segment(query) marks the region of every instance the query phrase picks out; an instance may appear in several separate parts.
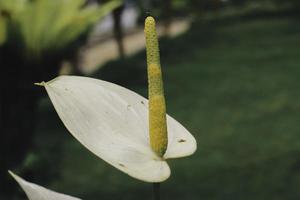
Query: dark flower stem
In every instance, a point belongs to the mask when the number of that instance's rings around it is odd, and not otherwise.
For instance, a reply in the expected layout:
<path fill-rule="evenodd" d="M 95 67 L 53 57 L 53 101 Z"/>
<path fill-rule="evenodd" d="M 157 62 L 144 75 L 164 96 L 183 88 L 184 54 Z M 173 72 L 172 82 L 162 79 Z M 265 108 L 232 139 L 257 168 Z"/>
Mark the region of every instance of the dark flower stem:
<path fill-rule="evenodd" d="M 153 183 L 153 192 L 154 200 L 160 200 L 160 183 Z"/>

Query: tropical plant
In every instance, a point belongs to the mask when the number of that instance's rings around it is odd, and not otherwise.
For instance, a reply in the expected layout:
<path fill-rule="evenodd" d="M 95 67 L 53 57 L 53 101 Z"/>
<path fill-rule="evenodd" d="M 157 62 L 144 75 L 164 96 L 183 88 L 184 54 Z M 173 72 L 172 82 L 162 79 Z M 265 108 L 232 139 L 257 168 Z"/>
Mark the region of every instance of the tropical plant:
<path fill-rule="evenodd" d="M 7 34 L 6 40 L 3 44 L 7 43 L 8 46 L 17 45 L 23 55 L 30 59 L 43 59 L 43 57 L 50 53 L 58 54 L 71 46 L 74 41 L 78 40 L 81 36 L 85 36 L 91 28 L 100 18 L 104 16 L 120 3 L 117 1 L 111 1 L 101 7 L 89 6 L 83 9 L 82 7 L 86 1 L 82 0 L 65 0 L 61 1 L 57 0 L 37 0 L 33 1 L 27 0 L 0 0 L 0 6 L 1 12 L 5 14 L 2 18 L 5 18 L 4 28 L 10 34 Z"/>
<path fill-rule="evenodd" d="M 8 168 L 13 168 L 20 165 L 32 144 L 35 114 L 40 94 L 33 85 L 35 81 L 47 78 L 51 78 L 58 75 L 62 61 L 66 59 L 71 59 L 75 57 L 80 46 L 84 44 L 85 40 L 93 26 L 104 16 L 120 4 L 119 0 L 113 0 L 99 7 L 95 6 L 86 6 L 85 0 L 0 0 L 0 64 L 1 68 L 0 83 L 0 130 L 2 137 L 0 141 L 1 154 L 0 159 L 0 189 L 5 193 L 10 193 L 11 187 L 6 187 L 8 178 L 6 172 Z"/>

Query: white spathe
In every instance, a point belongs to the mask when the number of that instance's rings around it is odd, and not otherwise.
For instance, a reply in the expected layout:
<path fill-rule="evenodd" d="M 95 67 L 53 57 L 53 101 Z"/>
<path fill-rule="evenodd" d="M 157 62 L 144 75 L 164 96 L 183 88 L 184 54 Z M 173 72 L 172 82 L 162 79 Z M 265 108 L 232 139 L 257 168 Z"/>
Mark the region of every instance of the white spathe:
<path fill-rule="evenodd" d="M 56 192 L 43 187 L 33 183 L 29 182 L 25 180 L 13 173 L 14 172 L 9 171 L 10 175 L 14 178 L 25 192 L 29 200 L 81 200 L 81 199 L 67 195 L 59 193 Z"/>
<path fill-rule="evenodd" d="M 135 178 L 148 182 L 161 182 L 167 179 L 170 175 L 170 168 L 164 159 L 181 157 L 190 155 L 194 153 L 196 149 L 196 141 L 192 135 L 179 123 L 171 117 L 167 115 L 168 137 L 169 141 L 167 151 L 163 158 L 158 157 L 153 151 L 150 146 L 148 120 L 148 100 L 136 93 L 125 88 L 109 82 L 91 78 L 75 76 L 60 76 L 46 83 L 42 83 L 45 87 L 50 98 L 59 116 L 67 128 L 74 137 L 88 149 L 102 159 L 120 170 Z"/>

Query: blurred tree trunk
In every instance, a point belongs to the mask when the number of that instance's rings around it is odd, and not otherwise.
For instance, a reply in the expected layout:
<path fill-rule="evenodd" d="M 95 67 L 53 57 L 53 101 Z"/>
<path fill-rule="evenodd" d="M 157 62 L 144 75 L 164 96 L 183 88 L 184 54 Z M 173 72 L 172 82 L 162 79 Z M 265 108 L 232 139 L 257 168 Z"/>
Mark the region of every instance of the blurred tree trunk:
<path fill-rule="evenodd" d="M 117 8 L 113 11 L 114 27 L 114 36 L 117 43 L 118 49 L 119 54 L 120 58 L 124 58 L 125 57 L 124 40 L 123 42 L 124 37 L 124 34 L 122 28 L 122 14 L 124 10 L 124 5 L 121 6 Z"/>
<path fill-rule="evenodd" d="M 172 16 L 173 12 L 172 5 L 172 0 L 164 0 L 163 3 L 163 11 L 164 27 L 164 31 L 167 36 L 170 32 L 171 25 L 172 21 Z"/>
<path fill-rule="evenodd" d="M 218 19 L 220 12 L 221 8 L 221 4 L 222 4 L 221 0 L 213 0 L 212 3 L 213 10 L 215 14 L 215 15 Z"/>
<path fill-rule="evenodd" d="M 118 49 L 120 59 L 125 57 L 125 51 L 123 37 L 124 39 L 124 34 L 122 28 L 122 16 L 125 6 L 124 8 L 124 3 L 119 7 L 117 8 L 112 12 L 114 24 L 113 27 L 114 37 L 116 41 Z M 104 3 L 106 3 L 110 1 L 111 0 L 97 0 L 99 4 Z"/>

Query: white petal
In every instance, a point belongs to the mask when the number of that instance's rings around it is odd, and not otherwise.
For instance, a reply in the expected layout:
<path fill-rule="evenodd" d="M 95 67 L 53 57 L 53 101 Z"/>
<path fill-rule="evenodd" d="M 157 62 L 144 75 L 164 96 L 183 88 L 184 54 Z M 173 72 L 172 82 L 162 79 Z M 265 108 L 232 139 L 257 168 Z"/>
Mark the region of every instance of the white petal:
<path fill-rule="evenodd" d="M 11 175 L 19 184 L 25 192 L 29 200 L 79 200 L 81 199 L 77 198 L 67 195 L 55 192 L 38 185 L 26 181 L 20 177 L 14 174 L 13 172 L 9 171 L 9 172 Z"/>
<path fill-rule="evenodd" d="M 173 118 L 172 117 L 168 115 L 167 118 L 168 138 L 168 145 L 167 150 L 164 156 L 165 159 L 176 158 L 183 157 L 191 155 L 195 152 L 197 148 L 197 144 L 195 139 L 189 132 L 189 131 Z"/>
<path fill-rule="evenodd" d="M 72 134 L 78 140 L 87 148 L 101 158 L 115 167 L 131 176 L 144 181 L 151 182 L 160 182 L 166 180 L 170 174 L 170 170 L 166 162 L 160 159 L 152 150 L 149 143 L 148 112 L 148 101 L 143 97 L 125 88 L 112 83 L 91 78 L 71 76 L 61 76 L 45 84 L 46 89 L 55 108 L 66 127 Z M 168 116 L 169 143 L 165 158 L 174 158 L 192 154 L 196 148 L 196 142 L 192 135 L 177 122 L 172 118 Z"/>
<path fill-rule="evenodd" d="M 70 76 L 61 76 L 45 84 L 46 89 L 57 112 L 64 124 L 73 136 L 89 150 L 113 166 L 135 178 L 148 182 L 160 182 L 166 180 L 170 175 L 170 169 L 166 162 L 159 158 L 151 149 L 147 133 L 147 123 L 145 123 L 147 116 L 146 102 L 144 98 L 124 88 L 111 83 L 89 78 Z"/>

